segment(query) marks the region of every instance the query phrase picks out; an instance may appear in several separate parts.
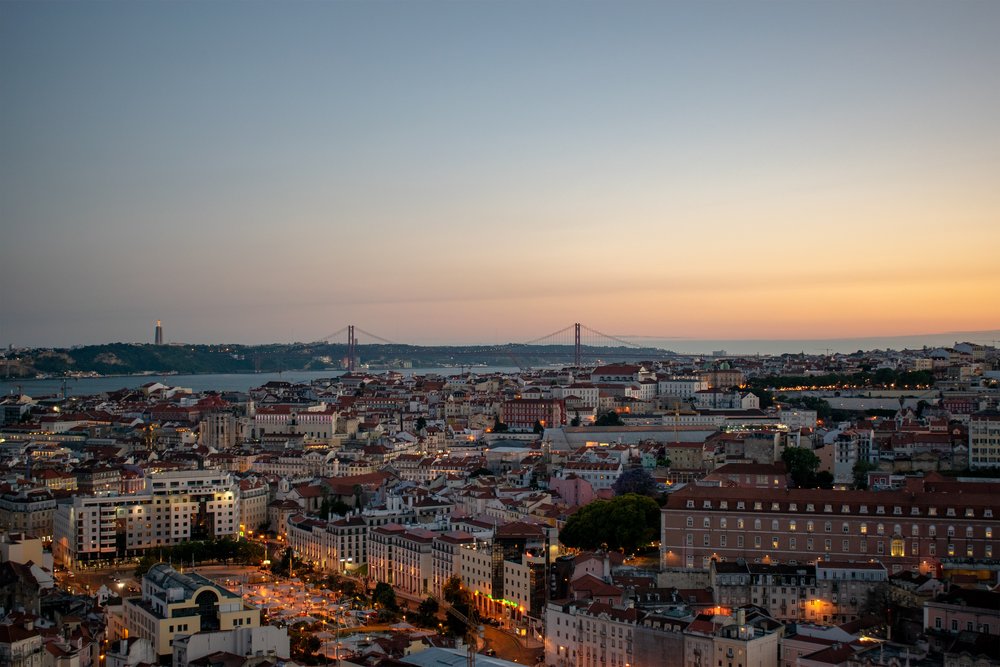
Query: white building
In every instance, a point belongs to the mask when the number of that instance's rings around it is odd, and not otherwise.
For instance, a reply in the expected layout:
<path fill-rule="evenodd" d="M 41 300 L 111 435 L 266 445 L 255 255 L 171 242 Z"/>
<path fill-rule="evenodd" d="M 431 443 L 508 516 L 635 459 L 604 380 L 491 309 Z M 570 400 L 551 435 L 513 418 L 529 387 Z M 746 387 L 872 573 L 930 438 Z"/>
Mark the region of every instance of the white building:
<path fill-rule="evenodd" d="M 241 627 L 233 629 L 177 636 L 173 641 L 173 660 L 172 667 L 188 667 L 190 662 L 214 653 L 223 652 L 238 656 L 280 658 L 288 659 L 290 655 L 290 642 L 287 629 L 269 626 Z"/>
<path fill-rule="evenodd" d="M 970 415 L 969 422 L 969 469 L 1000 467 L 1000 411 L 984 411 Z"/>
<path fill-rule="evenodd" d="M 192 540 L 237 537 L 239 530 L 239 503 L 238 488 L 230 474 L 219 470 L 190 470 L 154 474 L 146 478 L 146 488 L 142 493 L 93 497 L 76 496 L 57 506 L 54 522 L 53 555 L 56 564 L 69 568 L 83 562 L 139 557 L 145 550 Z"/>

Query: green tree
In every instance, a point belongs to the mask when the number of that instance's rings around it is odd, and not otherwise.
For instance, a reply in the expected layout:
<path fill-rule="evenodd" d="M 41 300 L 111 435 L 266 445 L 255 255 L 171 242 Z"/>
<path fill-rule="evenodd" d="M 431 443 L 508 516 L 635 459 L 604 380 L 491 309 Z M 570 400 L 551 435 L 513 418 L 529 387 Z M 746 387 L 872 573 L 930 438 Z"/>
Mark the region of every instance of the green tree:
<path fill-rule="evenodd" d="M 772 393 L 767 389 L 756 387 L 752 387 L 748 390 L 759 399 L 759 404 L 761 409 L 770 408 L 774 403 L 774 398 Z"/>
<path fill-rule="evenodd" d="M 876 469 L 876 465 L 864 460 L 860 460 L 853 466 L 853 473 L 854 487 L 860 490 L 864 490 L 868 489 L 868 473 Z"/>
<path fill-rule="evenodd" d="M 539 435 L 544 434 L 545 428 L 540 421 L 536 420 L 533 426 L 533 432 Z"/>
<path fill-rule="evenodd" d="M 427 423 L 426 419 L 422 416 L 417 418 L 415 424 L 415 428 L 418 432 L 423 431 L 427 427 Z"/>
<path fill-rule="evenodd" d="M 616 496 L 621 496 L 629 493 L 650 496 L 656 491 L 656 483 L 649 471 L 639 468 L 624 471 L 615 482 L 612 487 Z"/>
<path fill-rule="evenodd" d="M 623 423 L 619 414 L 612 410 L 599 416 L 595 422 L 595 426 L 622 426 Z"/>
<path fill-rule="evenodd" d="M 635 494 L 626 494 L 610 500 L 595 501 L 580 509 L 568 519 L 560 534 L 560 540 L 564 545 L 572 548 L 591 549 L 605 547 L 631 553 L 654 540 L 659 532 L 660 522 L 660 509 L 656 502 L 649 497 Z"/>
<path fill-rule="evenodd" d="M 373 603 L 380 605 L 382 607 L 391 611 L 398 611 L 399 608 L 394 589 L 388 583 L 382 582 L 378 582 L 373 592 L 372 597 Z"/>
<path fill-rule="evenodd" d="M 492 431 L 496 433 L 503 433 L 508 432 L 508 425 L 501 422 L 497 415 L 494 420 Z"/>
<path fill-rule="evenodd" d="M 435 627 L 437 622 L 437 616 L 440 606 L 437 600 L 433 597 L 428 597 L 419 604 L 417 611 L 418 612 L 417 619 L 418 624 L 428 627 Z"/>
<path fill-rule="evenodd" d="M 800 447 L 786 447 L 781 457 L 792 479 L 793 485 L 797 488 L 816 488 L 816 471 L 820 463 L 818 456 L 811 450 Z"/>
<path fill-rule="evenodd" d="M 447 579 L 442 588 L 442 594 L 446 602 L 453 605 L 464 598 L 467 598 L 468 594 L 463 587 L 462 579 L 458 575 L 453 575 Z"/>
<path fill-rule="evenodd" d="M 575 427 L 579 427 L 581 424 L 581 420 L 580 415 L 578 410 L 574 412 L 574 416 L 570 423 L 570 426 Z"/>

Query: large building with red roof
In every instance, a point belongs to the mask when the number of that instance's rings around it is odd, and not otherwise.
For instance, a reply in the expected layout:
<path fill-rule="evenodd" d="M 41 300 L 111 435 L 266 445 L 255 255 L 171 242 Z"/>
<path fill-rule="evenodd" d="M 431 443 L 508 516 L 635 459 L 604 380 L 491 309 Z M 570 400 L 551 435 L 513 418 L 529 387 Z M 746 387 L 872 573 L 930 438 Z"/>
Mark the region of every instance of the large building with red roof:
<path fill-rule="evenodd" d="M 841 491 L 814 489 L 789 489 L 778 492 L 761 489 L 689 486 L 671 494 L 662 512 L 661 563 L 666 568 L 708 568 L 710 560 L 744 560 L 763 563 L 811 563 L 820 560 L 880 560 L 892 574 L 906 569 L 935 573 L 944 558 L 993 559 L 998 552 L 1000 504 L 995 483 L 946 481 L 938 476 L 908 479 L 906 488 L 893 491 Z"/>

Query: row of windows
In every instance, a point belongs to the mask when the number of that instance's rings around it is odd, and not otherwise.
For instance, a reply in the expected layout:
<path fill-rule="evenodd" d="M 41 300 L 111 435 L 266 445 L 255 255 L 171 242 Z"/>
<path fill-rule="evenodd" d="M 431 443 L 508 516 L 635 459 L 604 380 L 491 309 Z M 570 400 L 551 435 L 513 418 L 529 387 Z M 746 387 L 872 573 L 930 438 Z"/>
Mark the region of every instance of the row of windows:
<path fill-rule="evenodd" d="M 796 532 L 799 526 L 799 520 L 787 520 L 787 528 L 788 532 Z M 987 539 L 993 539 L 993 526 L 984 526 L 982 535 Z M 965 529 L 965 537 L 971 539 L 975 537 L 975 528 L 968 525 Z M 886 532 L 885 524 L 879 523 L 875 525 L 875 533 L 883 536 Z M 735 520 L 736 529 L 742 530 L 746 528 L 746 519 L 739 518 Z M 723 517 L 718 519 L 719 529 L 727 529 L 729 524 L 728 518 Z M 920 535 L 920 527 L 916 524 L 912 524 L 910 528 L 910 534 L 915 537 Z M 949 525 L 946 529 L 946 535 L 954 538 L 957 534 L 955 526 Z M 805 522 L 805 532 L 814 532 L 816 522 L 810 521 Z M 771 520 L 770 529 L 774 531 L 781 530 L 779 519 Z M 893 529 L 893 535 L 903 535 L 903 526 L 899 524 L 894 524 Z M 867 523 L 862 523 L 858 525 L 860 535 L 865 535 L 869 532 Z M 753 530 L 762 530 L 763 523 L 761 519 L 753 519 Z M 702 517 L 702 527 L 707 529 L 711 528 L 711 517 Z M 928 536 L 937 537 L 937 525 L 929 525 L 928 530 Z M 695 526 L 695 518 L 689 515 L 686 519 L 686 527 L 691 528 Z M 834 523 L 827 520 L 824 524 L 824 532 L 832 532 Z M 843 522 L 840 529 L 844 533 L 850 533 L 851 523 Z"/>
<path fill-rule="evenodd" d="M 752 503 L 753 511 L 763 511 L 766 503 L 762 501 L 756 501 Z M 963 516 L 967 518 L 975 518 L 975 508 L 965 508 Z M 781 502 L 772 502 L 768 505 L 771 511 L 782 511 Z M 850 505 L 844 504 L 840 506 L 840 513 L 847 514 L 853 513 Z M 804 512 L 816 512 L 815 504 L 807 502 L 804 506 Z M 736 501 L 736 510 L 747 510 L 747 501 Z M 787 512 L 799 512 L 798 503 L 788 503 Z M 928 507 L 926 516 L 938 516 L 938 507 Z M 899 506 L 892 506 L 892 515 L 904 515 L 903 508 Z M 713 509 L 713 500 L 703 500 L 702 509 Z M 834 504 L 824 504 L 822 512 L 827 513 L 833 513 Z M 729 501 L 721 500 L 717 509 L 729 510 Z M 868 505 L 860 505 L 857 511 L 860 515 L 869 513 Z M 992 509 L 986 507 L 983 511 L 983 518 L 993 518 Z M 957 515 L 955 508 L 946 508 L 945 516 L 953 517 Z M 875 514 L 886 514 L 886 506 L 878 505 L 875 510 Z M 920 508 L 913 505 L 910 509 L 910 515 L 920 515 Z M 696 507 L 695 500 L 689 498 L 686 503 L 688 510 Z"/>

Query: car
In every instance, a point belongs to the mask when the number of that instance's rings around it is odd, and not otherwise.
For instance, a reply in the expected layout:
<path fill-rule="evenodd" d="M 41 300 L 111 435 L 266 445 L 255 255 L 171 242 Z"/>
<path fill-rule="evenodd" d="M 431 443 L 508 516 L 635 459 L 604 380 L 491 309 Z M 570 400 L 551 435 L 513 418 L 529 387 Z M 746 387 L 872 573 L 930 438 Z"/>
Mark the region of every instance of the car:
<path fill-rule="evenodd" d="M 491 648 L 485 648 L 482 653 L 487 656 L 496 656 L 496 652 L 495 649 Z"/>

